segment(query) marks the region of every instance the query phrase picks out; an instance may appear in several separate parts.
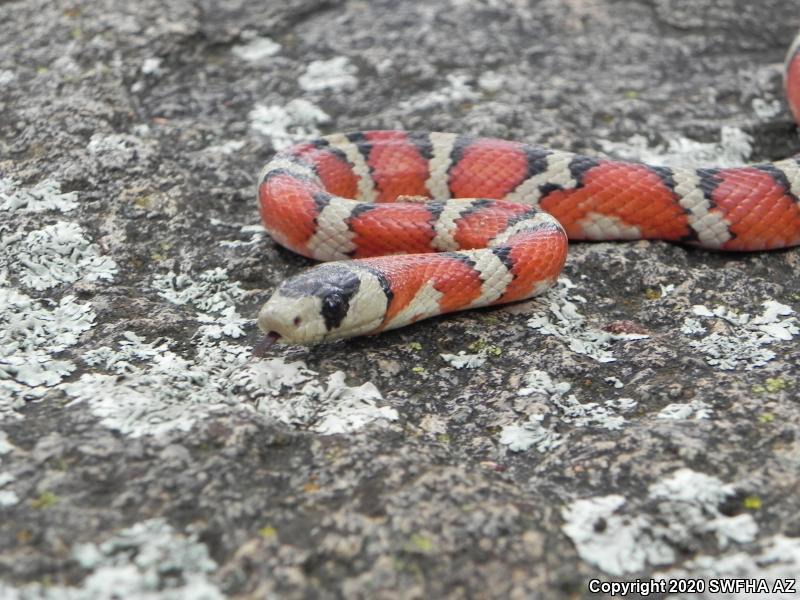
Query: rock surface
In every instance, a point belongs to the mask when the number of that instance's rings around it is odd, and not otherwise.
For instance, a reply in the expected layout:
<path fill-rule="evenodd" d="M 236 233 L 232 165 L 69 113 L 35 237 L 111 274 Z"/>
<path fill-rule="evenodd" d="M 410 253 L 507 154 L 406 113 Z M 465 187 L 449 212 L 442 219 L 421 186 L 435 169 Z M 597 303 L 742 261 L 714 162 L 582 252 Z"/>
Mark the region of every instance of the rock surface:
<path fill-rule="evenodd" d="M 572 150 L 669 161 L 736 162 L 782 158 L 800 147 L 781 95 L 781 62 L 800 20 L 800 7 L 784 0 L 583 0 L 410 2 L 190 0 L 159 2 L 6 0 L 0 4 L 0 571 L 0 598 L 151 598 L 508 598 L 583 598 L 591 581 L 632 581 L 638 578 L 795 577 L 800 570 L 800 418 L 797 250 L 727 256 L 658 242 L 575 244 L 559 287 L 539 300 L 501 309 L 458 314 L 375 337 L 310 349 L 276 349 L 261 361 L 249 357 L 258 336 L 252 318 L 275 284 L 307 265 L 260 233 L 253 195 L 255 174 L 275 149 L 316 132 L 379 128 L 456 131 L 526 140 Z M 696 597 L 677 586 L 668 597 Z"/>

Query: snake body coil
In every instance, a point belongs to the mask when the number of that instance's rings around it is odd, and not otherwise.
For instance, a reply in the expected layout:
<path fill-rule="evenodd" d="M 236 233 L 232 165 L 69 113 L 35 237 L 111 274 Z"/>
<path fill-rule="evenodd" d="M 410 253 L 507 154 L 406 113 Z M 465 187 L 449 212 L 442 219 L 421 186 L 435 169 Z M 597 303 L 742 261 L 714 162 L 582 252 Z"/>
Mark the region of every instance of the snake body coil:
<path fill-rule="evenodd" d="M 567 257 L 567 240 L 658 239 L 686 243 L 717 250 L 757 251 L 800 245 L 800 158 L 734 168 L 672 168 L 602 159 L 515 142 L 442 133 L 369 131 L 331 135 L 294 146 L 276 155 L 260 174 L 258 194 L 263 223 L 274 240 L 297 253 L 326 262 L 282 283 L 259 313 L 258 326 L 273 339 L 303 344 L 378 332 L 447 312 L 515 301 L 541 293 L 555 282 Z M 787 98 L 794 117 L 800 124 L 800 35 L 789 51 L 785 75 Z"/>

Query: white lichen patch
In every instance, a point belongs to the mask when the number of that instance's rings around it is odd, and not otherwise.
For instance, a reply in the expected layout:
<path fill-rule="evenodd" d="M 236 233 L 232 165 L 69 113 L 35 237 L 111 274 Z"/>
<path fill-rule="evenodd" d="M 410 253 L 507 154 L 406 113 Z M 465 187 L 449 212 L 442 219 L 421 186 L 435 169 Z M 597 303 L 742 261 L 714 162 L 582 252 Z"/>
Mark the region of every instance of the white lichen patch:
<path fill-rule="evenodd" d="M 568 396 L 562 397 L 558 396 L 551 398 L 562 414 L 564 420 L 580 427 L 589 427 L 610 430 L 620 430 L 624 425 L 626 420 L 622 413 L 632 410 L 636 406 L 636 402 L 629 398 L 608 399 L 602 402 L 593 402 L 581 403 L 573 393 Z"/>
<path fill-rule="evenodd" d="M 0 422 L 7 419 L 13 419 L 20 420 L 24 417 L 19 412 L 25 405 L 26 399 L 33 399 L 43 396 L 45 388 L 41 387 L 31 388 L 23 384 L 7 379 L 3 379 L 0 375 Z"/>
<path fill-rule="evenodd" d="M 444 86 L 434 91 L 415 94 L 410 98 L 399 103 L 400 110 L 404 112 L 420 112 L 427 111 L 437 108 L 443 108 L 465 102 L 470 102 L 478 99 L 481 95 L 476 92 L 470 83 L 470 77 L 465 74 L 450 73 L 446 75 Z"/>
<path fill-rule="evenodd" d="M 143 75 L 156 75 L 160 74 L 161 70 L 162 62 L 163 62 L 161 57 L 147 57 L 142 63 L 140 69 Z"/>
<path fill-rule="evenodd" d="M 542 425 L 544 415 L 531 415 L 526 422 L 507 425 L 503 427 L 500 433 L 499 442 L 514 452 L 523 452 L 535 446 L 538 452 L 545 452 L 554 448 L 561 444 L 561 436 L 554 431 Z"/>
<path fill-rule="evenodd" d="M 231 248 L 253 246 L 262 243 L 267 234 L 266 231 L 262 225 L 250 225 L 246 226 L 242 226 L 239 231 L 241 235 L 248 235 L 250 236 L 248 240 L 223 240 L 219 242 L 220 246 Z"/>
<path fill-rule="evenodd" d="M 777 535 L 762 541 L 758 551 L 738 552 L 712 556 L 702 555 L 694 558 L 686 563 L 680 568 L 655 573 L 653 578 L 660 579 L 703 578 L 707 580 L 713 578 L 745 578 L 753 580 L 766 580 L 770 590 L 776 589 L 775 593 L 769 594 L 770 600 L 796 600 L 797 592 L 790 592 L 787 588 L 784 594 L 773 587 L 777 580 L 796 580 L 800 569 L 800 538 Z M 727 600 L 750 600 L 754 595 L 746 589 L 712 596 L 717 599 L 723 597 Z M 689 596 L 669 596 L 672 600 Z M 758 594 L 764 597 L 768 595 Z"/>
<path fill-rule="evenodd" d="M 694 400 L 688 403 L 672 403 L 663 408 L 656 416 L 656 418 L 673 420 L 704 419 L 710 419 L 713 415 L 713 411 L 708 404 L 700 400 Z"/>
<path fill-rule="evenodd" d="M 221 311 L 221 315 L 217 316 L 201 314 L 198 320 L 205 324 L 199 328 L 198 334 L 204 337 L 212 339 L 219 339 L 223 336 L 234 338 L 239 338 L 245 335 L 245 328 L 251 321 L 240 316 L 234 307 L 229 306 Z"/>
<path fill-rule="evenodd" d="M 165 274 L 156 275 L 153 280 L 153 286 L 161 297 L 177 305 L 190 305 L 204 312 L 222 313 L 234 306 L 236 302 L 242 299 L 245 293 L 238 283 L 229 279 L 226 269 L 222 268 L 217 268 L 204 271 L 195 276 L 184 274 L 177 274 L 171 271 Z"/>
<path fill-rule="evenodd" d="M 90 282 L 105 281 L 112 281 L 117 271 L 117 265 L 112 259 L 101 254 L 100 250 L 96 244 L 91 243 L 77 223 L 61 221 L 24 234 L 4 235 L 0 243 L 0 271 L 5 270 L 18 276 L 23 285 L 36 290 L 44 290 L 66 283 L 71 283 L 81 280 Z"/>
<path fill-rule="evenodd" d="M 148 343 L 129 332 L 116 348 L 103 347 L 86 353 L 86 364 L 108 372 L 84 374 L 79 380 L 61 386 L 75 404 L 82 404 L 106 426 L 131 436 L 160 435 L 174 430 L 187 431 L 199 421 L 219 411 L 236 407 L 252 407 L 291 427 L 328 434 L 352 432 L 376 421 L 395 421 L 399 416 L 393 408 L 378 405 L 384 398 L 370 381 L 354 387 L 345 385 L 343 372 L 334 372 L 323 384 L 320 375 L 298 361 L 288 362 L 281 358 L 258 360 L 251 358 L 249 348 L 225 342 L 212 341 L 213 336 L 196 336 L 196 357 L 189 360 L 173 352 L 164 340 Z"/>
<path fill-rule="evenodd" d="M 661 523 L 672 523 L 667 527 L 659 525 L 657 530 L 663 538 L 678 546 L 686 546 L 694 538 L 711 534 L 716 537 L 718 546 L 723 550 L 732 543 L 743 544 L 748 543 L 755 539 L 758 529 L 756 522 L 748 512 L 729 517 L 720 512 L 720 507 L 728 497 L 735 495 L 735 490 L 732 485 L 725 484 L 716 477 L 697 472 L 684 467 L 674 472 L 668 477 L 650 486 L 648 496 L 650 501 L 655 502 Z"/>
<path fill-rule="evenodd" d="M 673 539 L 678 542 L 687 540 L 689 535 L 706 532 L 713 533 L 717 538 L 719 547 L 724 549 L 731 543 L 746 543 L 755 539 L 758 528 L 752 516 L 748 513 L 731 516 L 723 515 L 718 508 L 728 497 L 735 495 L 734 487 L 721 482 L 718 478 L 694 471 L 687 468 L 677 470 L 669 477 L 649 487 L 649 497 L 659 502 L 660 513 L 669 518 L 668 522 L 680 522 L 687 530 L 678 535 L 673 531 Z"/>
<path fill-rule="evenodd" d="M 600 497 L 576 500 L 561 511 L 565 522 L 562 529 L 575 545 L 581 559 L 607 573 L 616 576 L 641 570 L 647 565 L 668 564 L 674 560 L 675 554 L 671 546 L 652 534 L 649 520 L 645 516 L 625 514 L 621 509 L 626 503 L 626 499 L 618 494 Z"/>
<path fill-rule="evenodd" d="M 251 128 L 257 133 L 269 138 L 275 150 L 282 150 L 299 141 L 321 135 L 317 125 L 327 123 L 330 119 L 329 115 L 317 106 L 309 101 L 298 97 L 285 105 L 272 105 L 256 104 L 248 115 Z"/>
<path fill-rule="evenodd" d="M 298 79 L 298 83 L 304 91 L 313 92 L 324 90 L 353 90 L 358 86 L 357 68 L 346 56 L 338 56 L 327 60 L 319 60 L 310 62 L 305 71 Z"/>
<path fill-rule="evenodd" d="M 536 369 L 532 369 L 526 373 L 523 382 L 523 386 L 517 392 L 519 396 L 543 395 L 549 397 L 553 395 L 564 395 L 570 390 L 571 386 L 568 382 L 554 382 L 547 372 Z"/>
<path fill-rule="evenodd" d="M 232 392 L 229 376 L 231 370 L 241 366 L 248 360 L 249 351 L 246 347 L 220 343 L 213 346 L 200 341 L 196 358 L 192 360 L 184 358 L 169 349 L 169 344 L 162 340 L 148 343 L 128 331 L 116 348 L 102 347 L 86 353 L 85 358 L 88 365 L 105 370 L 109 373 L 86 373 L 78 380 L 61 386 L 75 404 L 82 404 L 106 426 L 130 436 L 160 435 L 173 430 L 188 431 L 197 422 L 220 410 L 240 404 Z"/>
<path fill-rule="evenodd" d="M 85 403 L 92 414 L 99 418 L 103 425 L 132 437 L 151 435 L 158 436 L 173 430 L 188 431 L 198 421 L 226 406 L 225 400 L 213 386 L 205 385 L 207 375 L 198 366 L 183 359 L 172 353 L 168 353 L 159 360 L 152 372 L 139 373 L 128 381 L 119 381 L 117 376 L 95 373 L 83 375 L 78 381 L 64 384 L 63 388 L 74 403 Z"/>
<path fill-rule="evenodd" d="M 610 333 L 591 326 L 586 318 L 579 312 L 575 303 L 569 299 L 569 290 L 576 288 L 569 279 L 562 276 L 555 287 L 545 295 L 534 300 L 534 310 L 538 315 L 528 320 L 527 325 L 544 335 L 554 336 L 566 343 L 572 352 L 587 356 L 601 363 L 617 361 L 611 351 L 612 343 L 619 341 L 632 341 L 649 338 L 647 335 L 627 333 Z"/>
<path fill-rule="evenodd" d="M 441 358 L 450 365 L 457 369 L 474 369 L 483 366 L 486 362 L 486 357 L 484 353 L 469 354 L 464 351 L 459 351 L 457 354 L 445 353 L 440 354 Z"/>
<path fill-rule="evenodd" d="M 0 469 L 0 508 L 13 506 L 19 502 L 19 498 L 14 490 L 10 489 L 10 484 L 15 481 L 15 477 L 10 473 L 4 472 Z M 4 431 L 0 430 L 0 466 L 2 466 L 2 456 L 11 453 L 14 447 L 8 440 L 8 436 Z M 0 419 L 3 417 L 0 414 Z"/>
<path fill-rule="evenodd" d="M 720 306 L 712 310 L 702 305 L 693 306 L 693 316 L 685 319 L 681 332 L 691 337 L 703 337 L 691 341 L 690 346 L 705 355 L 708 364 L 723 370 L 732 370 L 742 368 L 749 370 L 765 365 L 777 355 L 770 347 L 778 342 L 790 340 L 800 332 L 793 308 L 772 300 L 763 302 L 764 312 L 756 317 Z M 713 329 L 709 334 L 707 327 Z"/>
<path fill-rule="evenodd" d="M 751 104 L 754 112 L 758 118 L 764 121 L 771 121 L 783 111 L 783 104 L 779 99 L 766 100 L 762 98 L 754 98 Z"/>
<path fill-rule="evenodd" d="M 324 435 L 353 432 L 375 422 L 389 422 L 399 419 L 395 409 L 377 404 L 383 401 L 382 393 L 370 382 L 352 387 L 346 385 L 344 372 L 337 371 L 329 376 L 323 387 L 317 374 L 298 362 L 286 362 L 281 358 L 254 362 L 237 374 L 237 382 L 258 398 L 257 403 L 258 410 L 281 422 L 296 428 L 314 431 Z"/>
<path fill-rule="evenodd" d="M 147 143 L 141 138 L 131 134 L 111 133 L 98 133 L 92 135 L 86 149 L 93 160 L 98 169 L 106 170 L 123 169 L 134 163 L 141 165 L 150 159 L 153 155 L 154 151 L 151 145 Z"/>
<path fill-rule="evenodd" d="M 518 392 L 518 396 L 539 396 L 557 411 L 559 421 L 573 424 L 578 427 L 599 428 L 609 430 L 618 430 L 627 422 L 623 414 L 632 410 L 636 407 L 637 402 L 629 398 L 614 398 L 596 402 L 580 402 L 575 394 L 568 394 L 571 388 L 569 382 L 554 382 L 547 372 L 532 368 L 525 376 L 523 385 Z"/>
<path fill-rule="evenodd" d="M 219 339 L 223 336 L 237 338 L 245 336 L 245 328 L 252 321 L 241 317 L 234 306 L 236 302 L 242 299 L 245 293 L 238 283 L 229 279 L 226 269 L 216 268 L 202 272 L 194 277 L 187 274 L 177 274 L 171 272 L 154 276 L 153 286 L 161 297 L 177 305 L 189 305 L 199 309 L 196 318 L 202 325 L 195 334 L 206 338 Z"/>
<path fill-rule="evenodd" d="M 491 70 L 486 70 L 479 76 L 478 83 L 479 87 L 484 91 L 490 93 L 496 93 L 502 90 L 507 85 L 506 76 Z"/>
<path fill-rule="evenodd" d="M 15 477 L 11 474 L 0 471 L 0 508 L 13 506 L 19 502 L 19 498 L 15 491 L 11 489 L 9 484 L 14 483 Z"/>
<path fill-rule="evenodd" d="M 29 188 L 25 188 L 15 181 L 11 179 L 0 177 L 0 211 L 17 211 L 31 213 L 37 213 L 49 211 L 69 212 L 77 207 L 77 192 L 72 192 L 63 193 L 58 182 L 48 179 L 42 181 Z"/>
<path fill-rule="evenodd" d="M 237 313 L 235 306 L 246 294 L 237 282 L 230 281 L 227 272 L 220 267 L 192 276 L 172 272 L 154 277 L 153 286 L 159 295 L 171 303 L 194 307 L 199 325 L 192 338 L 194 353 L 188 356 L 175 352 L 169 341 L 162 338 L 148 342 L 131 332 L 126 332 L 117 343 L 84 352 L 83 359 L 90 371 L 61 387 L 72 400 L 71 405 L 83 406 L 106 426 L 130 436 L 162 435 L 172 431 L 188 431 L 199 421 L 223 410 L 257 408 L 287 425 L 326 434 L 350 432 L 376 421 L 388 422 L 399 418 L 395 410 L 378 404 L 383 398 L 375 386 L 368 382 L 352 387 L 345 384 L 343 372 L 336 372 L 325 380 L 316 372 L 281 359 L 257 360 L 252 357 L 249 347 L 220 340 L 224 337 L 241 338 L 250 322 Z M 75 365 L 68 363 L 63 372 L 71 372 Z M 62 340 L 71 343 L 69 336 L 60 336 Z"/>
<path fill-rule="evenodd" d="M 38 301 L 8 287 L 0 286 L 0 379 L 4 385 L 0 386 L 0 392 L 9 391 L 9 404 L 27 391 L 20 384 L 34 388 L 41 386 L 54 386 L 75 369 L 74 362 L 54 357 L 59 353 L 76 345 L 81 333 L 93 327 L 95 316 L 89 305 L 79 304 L 73 296 L 65 296 L 58 302 Z M 0 418 L 9 411 L 3 409 L 4 401 L 0 401 Z"/>
<path fill-rule="evenodd" d="M 71 550 L 72 559 L 91 572 L 77 587 L 68 586 L 32 584 L 17 588 L 0 583 L 0 597 L 12 600 L 96 600 L 110 598 L 138 598 L 152 600 L 177 600 L 188 598 L 199 600 L 221 600 L 225 597 L 209 577 L 217 570 L 217 565 L 210 556 L 207 548 L 193 533 L 185 534 L 177 532 L 161 517 L 141 522 L 120 531 L 102 543 L 75 544 Z"/>
<path fill-rule="evenodd" d="M 121 375 L 128 373 L 135 373 L 139 371 L 138 363 L 151 360 L 156 356 L 169 350 L 169 345 L 165 340 L 157 343 L 149 343 L 132 332 L 124 332 L 117 348 L 105 346 L 84 352 L 83 359 L 86 364 L 92 366 Z"/>
<path fill-rule="evenodd" d="M 646 162 L 652 164 L 676 167 L 696 167 L 700 166 L 731 167 L 740 166 L 748 160 L 752 154 L 753 140 L 749 134 L 736 127 L 727 126 L 722 128 L 720 142 L 705 143 L 678 136 L 670 137 L 664 145 L 651 146 L 647 137 L 639 134 L 632 136 L 628 141 L 623 143 L 601 140 L 599 142 L 603 151 L 621 159 Z"/>
<path fill-rule="evenodd" d="M 9 442 L 7 433 L 1 430 L 0 431 L 0 456 L 4 455 L 9 454 L 14 450 L 14 446 Z"/>
<path fill-rule="evenodd" d="M 522 398 L 530 398 L 551 409 L 551 415 L 553 422 L 571 425 L 576 428 L 587 428 L 611 430 L 621 429 L 627 421 L 624 414 L 634 409 L 638 403 L 630 398 L 614 398 L 596 402 L 581 403 L 575 394 L 568 394 L 572 386 L 567 382 L 554 382 L 548 373 L 537 369 L 532 369 L 525 374 L 517 395 Z M 516 452 L 525 451 L 534 447 L 541 453 L 561 445 L 566 434 L 560 434 L 544 424 L 545 415 L 535 411 L 525 420 L 504 425 L 500 432 L 499 443 Z"/>
<path fill-rule="evenodd" d="M 231 52 L 240 59 L 250 62 L 261 62 L 270 57 L 276 54 L 281 50 L 281 46 L 270 38 L 265 36 L 256 36 L 242 44 L 236 45 L 231 48 Z"/>
<path fill-rule="evenodd" d="M 617 576 L 640 571 L 648 565 L 656 566 L 672 562 L 677 555 L 676 550 L 692 545 L 693 541 L 703 539 L 710 533 L 716 537 L 718 546 L 723 549 L 732 544 L 746 544 L 755 539 L 758 528 L 751 515 L 746 513 L 733 516 L 723 515 L 720 511 L 721 504 L 735 492 L 732 486 L 722 483 L 718 478 L 683 468 L 650 486 L 646 501 L 652 512 L 646 515 L 627 508 L 630 504 L 624 496 L 614 495 L 574 501 L 561 511 L 565 521 L 562 530 L 570 537 L 582 559 L 609 574 Z"/>
<path fill-rule="evenodd" d="M 4 490 L 0 489 L 0 508 L 9 507 L 16 505 L 19 501 L 17 494 L 12 490 Z"/>
<path fill-rule="evenodd" d="M 286 362 L 284 358 L 279 358 L 261 360 L 254 363 L 246 371 L 239 374 L 240 382 L 243 386 L 251 390 L 258 396 L 265 396 L 278 397 L 287 389 L 296 389 L 313 380 L 316 374 L 303 363 L 299 361 Z"/>
<path fill-rule="evenodd" d="M 218 144 L 208 146 L 202 149 L 202 153 L 212 156 L 226 155 L 226 156 L 238 153 L 246 146 L 246 140 L 229 140 Z"/>
<path fill-rule="evenodd" d="M 376 405 L 378 401 L 383 401 L 383 396 L 373 383 L 367 382 L 358 386 L 350 387 L 345 384 L 345 373 L 338 371 L 329 376 L 326 387 L 319 395 L 319 401 L 324 407 L 318 414 L 311 429 L 325 435 L 353 432 L 371 423 L 378 421 L 396 421 L 399 417 L 397 411 L 390 407 Z"/>

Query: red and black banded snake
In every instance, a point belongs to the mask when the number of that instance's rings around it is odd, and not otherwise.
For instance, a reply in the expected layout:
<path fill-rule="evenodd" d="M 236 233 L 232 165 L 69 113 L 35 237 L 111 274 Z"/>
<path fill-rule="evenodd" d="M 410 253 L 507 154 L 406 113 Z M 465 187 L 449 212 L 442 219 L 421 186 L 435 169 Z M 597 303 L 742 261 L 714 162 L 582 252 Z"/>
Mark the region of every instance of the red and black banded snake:
<path fill-rule="evenodd" d="M 672 168 L 597 158 L 517 142 L 444 133 L 366 131 L 331 135 L 296 145 L 274 156 L 259 175 L 258 196 L 262 220 L 272 239 L 296 253 L 325 262 L 283 282 L 261 309 L 257 323 L 271 341 L 306 344 L 388 330 L 443 313 L 516 301 L 541 293 L 555 282 L 566 260 L 568 240 L 656 239 L 685 243 L 717 250 L 757 251 L 800 245 L 800 155 L 777 162 L 730 168 Z M 800 124 L 800 35 L 786 57 L 785 84 L 788 103 L 796 121 Z"/>

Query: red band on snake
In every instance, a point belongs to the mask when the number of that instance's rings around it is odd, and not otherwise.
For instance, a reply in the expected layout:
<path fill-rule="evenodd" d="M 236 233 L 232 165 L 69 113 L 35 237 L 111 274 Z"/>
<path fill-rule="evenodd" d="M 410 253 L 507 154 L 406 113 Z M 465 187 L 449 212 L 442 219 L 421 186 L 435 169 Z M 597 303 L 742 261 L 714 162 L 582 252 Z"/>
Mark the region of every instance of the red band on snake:
<path fill-rule="evenodd" d="M 716 250 L 759 251 L 800 245 L 800 157 L 736 168 L 673 168 L 590 157 L 517 142 L 444 133 L 367 131 L 330 135 L 294 146 L 272 158 L 260 175 L 258 194 L 263 223 L 274 241 L 299 254 L 326 262 L 282 283 L 259 313 L 258 326 L 275 340 L 304 344 L 384 331 L 448 312 L 521 300 L 543 292 L 555 282 L 567 257 L 567 240 L 615 240 L 656 239 L 690 244 Z M 800 35 L 787 55 L 785 84 L 788 102 L 795 119 L 800 123 Z"/>

